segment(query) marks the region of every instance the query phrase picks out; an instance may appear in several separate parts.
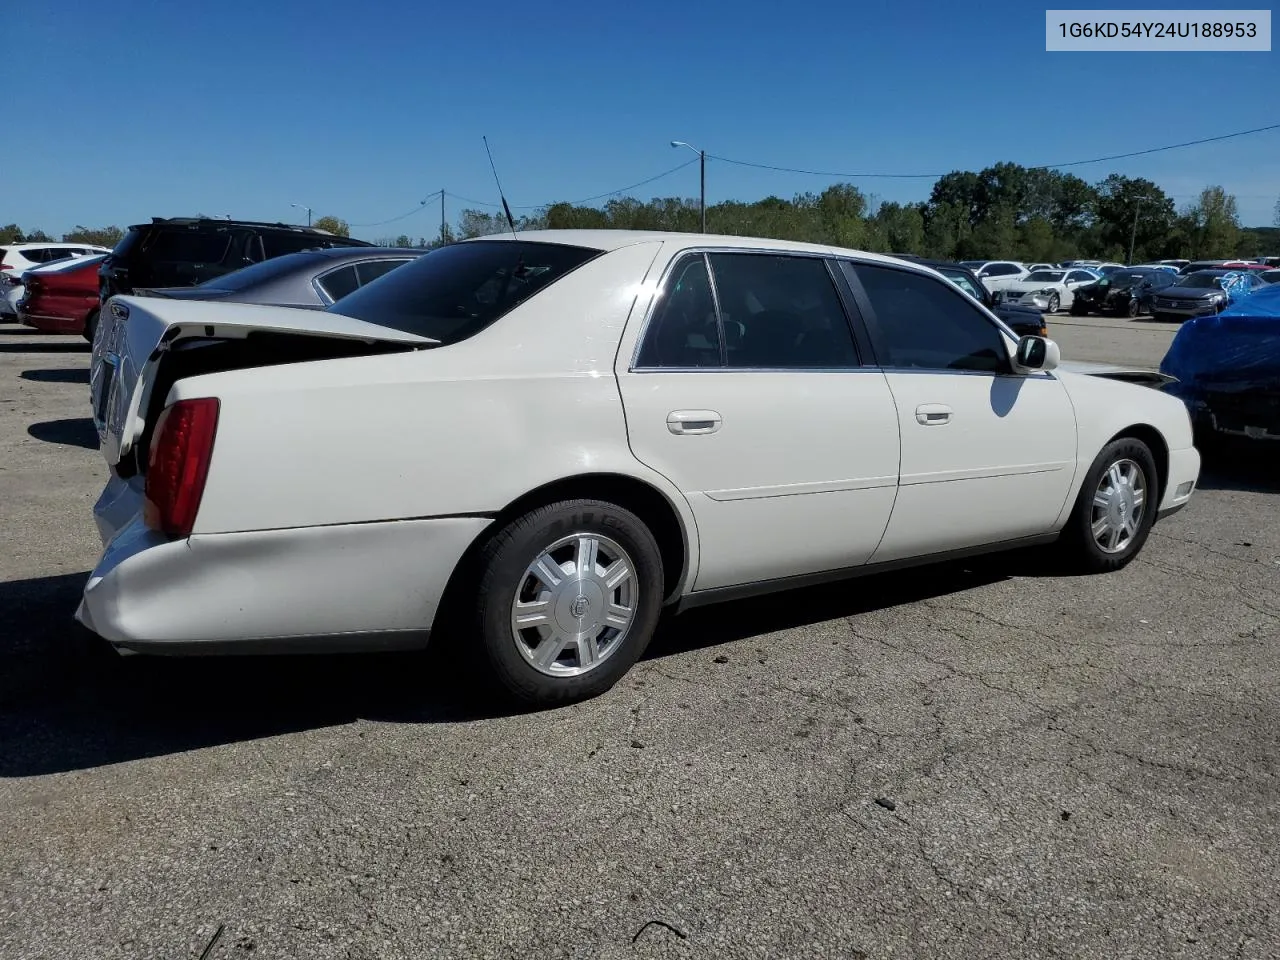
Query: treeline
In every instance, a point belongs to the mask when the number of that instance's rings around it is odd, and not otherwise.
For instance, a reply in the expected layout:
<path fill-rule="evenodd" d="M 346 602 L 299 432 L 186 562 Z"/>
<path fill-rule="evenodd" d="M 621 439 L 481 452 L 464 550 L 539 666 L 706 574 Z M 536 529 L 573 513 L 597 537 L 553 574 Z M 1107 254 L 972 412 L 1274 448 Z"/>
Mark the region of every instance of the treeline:
<path fill-rule="evenodd" d="M 1085 257 L 1128 262 L 1131 240 L 1134 262 L 1178 257 L 1193 258 L 1274 255 L 1280 250 L 1280 228 L 1241 228 L 1235 198 L 1216 185 L 1206 187 L 1195 202 L 1177 210 L 1173 200 L 1153 181 L 1114 174 L 1093 185 L 1072 174 L 1001 163 L 977 173 L 964 171 L 947 174 L 936 182 L 928 200 L 917 203 L 877 202 L 852 184 L 836 184 L 820 193 L 801 193 L 789 200 L 771 196 L 753 203 L 723 202 L 707 208 L 707 228 L 710 233 L 755 236 L 830 244 L 878 252 L 915 253 L 943 259 L 1011 258 L 1031 262 Z M 696 231 L 700 228 L 698 199 L 668 197 L 644 201 L 624 197 L 596 207 L 554 204 L 520 220 L 517 229 L 578 228 Z M 503 214 L 465 209 L 460 220 L 460 236 L 473 237 L 509 230 Z"/>
<path fill-rule="evenodd" d="M 10 224 L 0 227 L 0 243 L 49 242 L 72 242 L 114 247 L 124 235 L 124 231 L 118 226 L 110 226 L 98 228 L 88 228 L 78 225 L 73 230 L 63 234 L 60 238 L 51 235 L 40 229 L 25 231 L 16 224 Z"/>
<path fill-rule="evenodd" d="M 1131 242 L 1133 262 L 1179 257 L 1200 258 L 1249 257 L 1280 254 L 1280 206 L 1277 202 L 1277 227 L 1242 228 L 1235 198 L 1218 186 L 1206 186 L 1195 202 L 1180 208 L 1154 181 L 1113 174 L 1093 185 L 1072 174 L 1002 162 L 979 172 L 956 171 L 937 180 L 927 201 L 915 203 L 877 202 L 853 184 L 836 184 L 819 193 L 806 192 L 787 199 L 772 196 L 750 203 L 730 200 L 707 207 L 707 228 L 712 233 L 807 241 L 887 253 L 916 253 L 943 259 L 1011 258 L 1031 262 L 1056 262 L 1078 256 L 1128 262 Z M 631 197 L 612 200 L 600 207 L 556 203 L 518 219 L 517 230 L 552 228 L 630 229 L 693 232 L 701 229 L 697 199 L 670 197 L 642 201 Z M 387 236 L 375 239 L 379 245 L 431 248 L 463 239 L 509 231 L 503 213 L 465 209 L 456 224 L 431 237 Z M 124 232 L 117 226 L 89 229 L 79 225 L 62 240 L 114 246 Z M 25 234 L 15 223 L 0 229 L 0 242 L 51 241 L 53 237 L 37 229 Z M 347 236 L 347 221 L 324 215 L 314 225 Z"/>

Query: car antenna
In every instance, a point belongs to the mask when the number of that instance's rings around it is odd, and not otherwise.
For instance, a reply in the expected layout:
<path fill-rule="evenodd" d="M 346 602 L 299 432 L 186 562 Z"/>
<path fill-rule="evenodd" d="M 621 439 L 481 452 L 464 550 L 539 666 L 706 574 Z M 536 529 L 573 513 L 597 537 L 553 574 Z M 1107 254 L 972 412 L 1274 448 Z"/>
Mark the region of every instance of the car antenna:
<path fill-rule="evenodd" d="M 513 236 L 517 236 L 517 231 L 515 222 L 503 191 L 487 140 L 487 136 L 482 136 L 486 151 L 499 193 L 500 198 L 505 215 Z"/>

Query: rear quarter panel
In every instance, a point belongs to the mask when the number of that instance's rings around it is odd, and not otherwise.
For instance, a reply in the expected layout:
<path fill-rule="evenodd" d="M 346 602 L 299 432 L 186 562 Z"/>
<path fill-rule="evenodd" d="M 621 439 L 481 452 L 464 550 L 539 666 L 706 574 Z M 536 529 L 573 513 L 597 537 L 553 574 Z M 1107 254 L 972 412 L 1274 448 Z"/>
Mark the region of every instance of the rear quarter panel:
<path fill-rule="evenodd" d="M 693 531 L 687 505 L 663 478 L 644 467 L 631 455 L 613 363 L 623 329 L 659 242 L 624 247 L 581 267 L 471 339 L 450 346 L 407 353 L 287 365 L 194 377 L 174 384 L 167 401 L 211 395 L 220 398 L 220 415 L 211 466 L 194 533 L 211 533 L 497 512 L 530 490 L 565 477 L 591 473 L 623 473 L 646 481 L 667 495 Z"/>

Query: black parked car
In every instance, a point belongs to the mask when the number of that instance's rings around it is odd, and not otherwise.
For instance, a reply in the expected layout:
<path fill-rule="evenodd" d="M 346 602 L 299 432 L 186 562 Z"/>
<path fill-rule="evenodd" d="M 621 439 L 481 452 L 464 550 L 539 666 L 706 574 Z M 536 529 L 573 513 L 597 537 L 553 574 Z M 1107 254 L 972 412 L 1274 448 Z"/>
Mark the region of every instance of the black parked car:
<path fill-rule="evenodd" d="M 1072 315 L 1081 316 L 1095 312 L 1135 317 L 1144 312 L 1152 312 L 1154 295 L 1158 291 L 1175 285 L 1180 280 L 1178 276 L 1169 271 L 1155 268 L 1135 267 L 1115 271 L 1101 278 L 1097 282 L 1076 287 L 1070 311 Z"/>
<path fill-rule="evenodd" d="M 1178 276 L 1176 284 L 1160 291 L 1154 302 L 1153 310 L 1156 320 L 1182 322 L 1193 317 L 1221 312 L 1234 299 L 1223 287 L 1222 278 L 1231 275 L 1241 278 L 1242 289 L 1236 294 L 1237 298 L 1260 287 L 1269 285 L 1260 275 L 1260 271 L 1240 271 L 1225 269 L 1211 269 Z"/>
<path fill-rule="evenodd" d="M 993 295 L 972 270 L 958 263 L 936 260 L 908 254 L 891 254 L 896 258 L 906 260 L 932 268 L 964 290 L 985 306 L 1009 327 L 1017 336 L 1047 336 L 1047 329 L 1042 311 L 1031 306 L 1015 305 L 996 301 Z"/>
<path fill-rule="evenodd" d="M 191 218 L 153 218 L 150 223 L 132 226 L 99 268 L 99 294 L 101 304 L 115 294 L 129 294 L 140 288 L 192 286 L 250 265 L 302 250 L 335 247 L 371 247 L 369 242 L 338 236 L 319 229 L 277 223 Z"/>
<path fill-rule="evenodd" d="M 421 248 L 338 247 L 288 254 L 246 267 L 194 286 L 136 289 L 135 295 L 182 299 L 259 304 L 317 309 L 323 309 L 362 286 L 425 253 Z"/>

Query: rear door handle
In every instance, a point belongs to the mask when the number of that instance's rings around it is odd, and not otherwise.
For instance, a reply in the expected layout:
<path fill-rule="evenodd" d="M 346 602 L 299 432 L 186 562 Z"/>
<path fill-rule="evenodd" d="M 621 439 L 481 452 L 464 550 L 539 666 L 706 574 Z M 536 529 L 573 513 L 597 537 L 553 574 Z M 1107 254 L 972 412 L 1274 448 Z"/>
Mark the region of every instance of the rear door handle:
<path fill-rule="evenodd" d="M 671 433 L 679 435 L 704 435 L 716 432 L 722 426 L 722 418 L 718 412 L 710 410 L 679 410 L 669 413 L 666 421 L 668 429 Z"/>
<path fill-rule="evenodd" d="M 932 403 L 919 405 L 916 409 L 915 414 L 917 422 L 922 425 L 943 425 L 950 422 L 953 411 L 948 405 Z"/>

